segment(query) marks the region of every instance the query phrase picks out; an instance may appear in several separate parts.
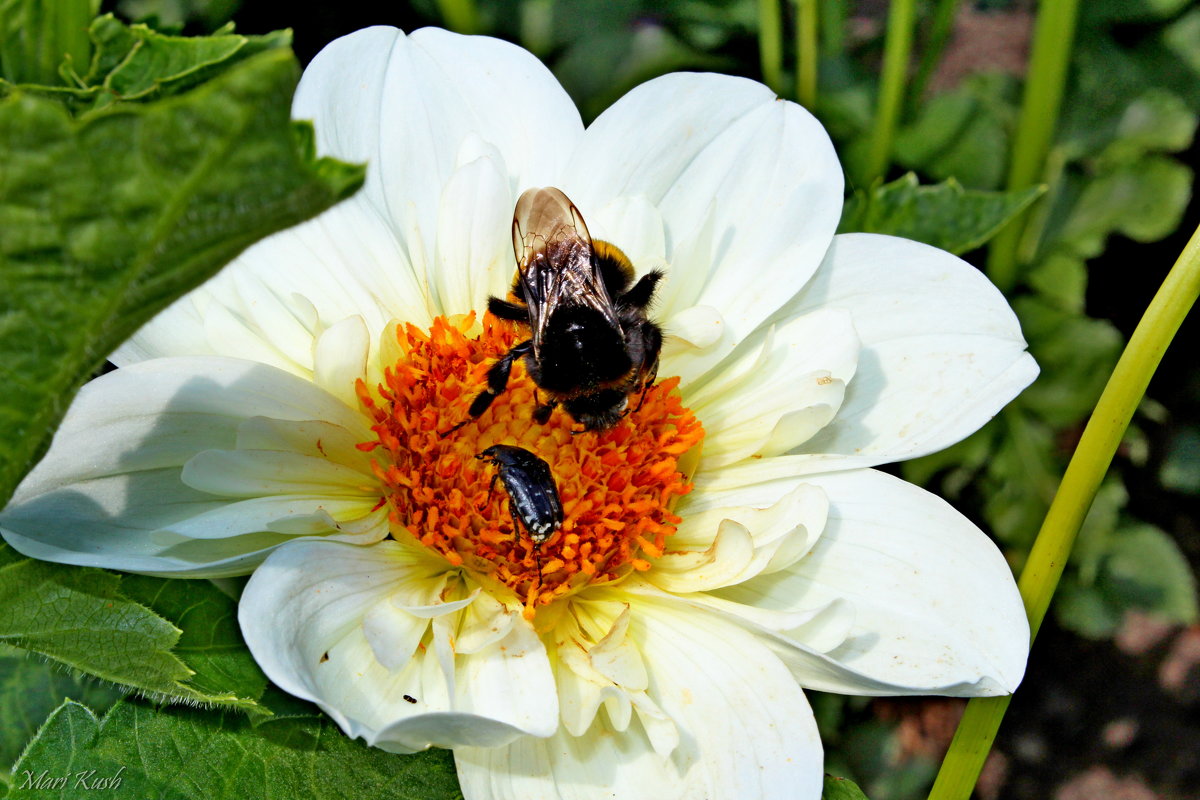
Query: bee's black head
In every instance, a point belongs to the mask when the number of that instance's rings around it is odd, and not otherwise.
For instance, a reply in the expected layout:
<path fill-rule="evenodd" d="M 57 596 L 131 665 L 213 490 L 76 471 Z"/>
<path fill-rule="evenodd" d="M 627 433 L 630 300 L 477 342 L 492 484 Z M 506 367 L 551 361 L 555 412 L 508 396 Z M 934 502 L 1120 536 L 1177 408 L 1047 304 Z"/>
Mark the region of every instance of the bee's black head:
<path fill-rule="evenodd" d="M 563 405 L 572 418 L 584 426 L 585 431 L 603 430 L 613 427 L 621 419 L 628 404 L 628 395 L 623 391 L 615 389 L 605 389 L 593 393 L 579 396 L 565 401 Z"/>

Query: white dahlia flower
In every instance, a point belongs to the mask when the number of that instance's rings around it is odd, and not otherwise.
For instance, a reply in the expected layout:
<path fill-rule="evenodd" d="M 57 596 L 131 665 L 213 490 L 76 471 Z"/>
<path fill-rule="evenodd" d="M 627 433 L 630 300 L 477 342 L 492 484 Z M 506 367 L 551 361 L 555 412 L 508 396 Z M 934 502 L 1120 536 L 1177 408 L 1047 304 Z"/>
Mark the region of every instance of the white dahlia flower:
<path fill-rule="evenodd" d="M 1036 376 L 1016 319 L 1000 293 L 968 263 L 929 246 L 883 235 L 834 235 L 843 202 L 843 175 L 827 134 L 808 112 L 751 80 L 710 74 L 672 74 L 638 86 L 585 129 L 568 95 L 532 54 L 495 39 L 372 27 L 331 43 L 304 73 L 293 116 L 314 120 L 320 154 L 370 164 L 365 189 L 320 217 L 254 245 L 212 281 L 163 312 L 112 357 L 119 367 L 82 390 L 48 452 L 0 518 L 5 539 L 24 554 L 48 560 L 168 576 L 252 575 L 240 601 L 240 621 L 249 649 L 275 684 L 322 707 L 348 734 L 395 753 L 452 747 L 466 798 L 818 798 L 823 752 L 803 688 L 862 695 L 1010 693 L 1022 678 L 1030 634 L 1010 570 L 989 538 L 937 496 L 870 467 L 937 451 L 975 431 Z M 532 420 L 536 391 L 522 364 L 490 410 L 456 431 L 492 362 L 520 337 L 519 325 L 484 316 L 488 295 L 504 296 L 515 271 L 510 225 L 517 196 L 532 186 L 557 186 L 581 209 L 593 236 L 621 247 L 639 272 L 665 271 L 652 314 L 666 332 L 658 383 L 614 429 L 572 435 L 573 421 L 559 408 L 544 426 Z M 559 486 L 566 521 L 540 548 L 515 529 L 506 492 L 488 489 L 494 469 L 473 456 L 494 443 L 523 446 L 547 461 Z"/>

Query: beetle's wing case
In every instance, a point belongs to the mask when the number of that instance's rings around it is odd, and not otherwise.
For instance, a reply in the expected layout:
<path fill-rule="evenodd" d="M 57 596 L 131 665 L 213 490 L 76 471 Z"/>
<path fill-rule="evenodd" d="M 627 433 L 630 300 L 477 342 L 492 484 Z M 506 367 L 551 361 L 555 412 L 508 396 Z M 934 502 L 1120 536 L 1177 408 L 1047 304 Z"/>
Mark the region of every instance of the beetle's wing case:
<path fill-rule="evenodd" d="M 599 311 L 616 330 L 621 331 L 618 316 L 598 268 L 590 233 L 580 212 L 563 192 L 552 187 L 525 190 L 515 206 L 512 231 L 514 254 L 518 263 L 518 279 L 528 311 L 535 359 L 539 356 L 549 321 L 558 308 L 564 306 L 587 306 Z"/>

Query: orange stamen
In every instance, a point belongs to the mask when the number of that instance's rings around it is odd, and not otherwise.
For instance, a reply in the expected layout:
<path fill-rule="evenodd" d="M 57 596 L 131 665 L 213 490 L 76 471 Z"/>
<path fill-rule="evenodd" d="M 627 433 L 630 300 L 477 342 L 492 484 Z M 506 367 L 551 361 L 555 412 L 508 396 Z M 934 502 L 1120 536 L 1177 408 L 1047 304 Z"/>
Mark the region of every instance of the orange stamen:
<path fill-rule="evenodd" d="M 669 507 L 692 486 L 678 466 L 679 458 L 703 441 L 702 424 L 680 403 L 677 378 L 665 380 L 647 390 L 640 406 L 608 431 L 571 434 L 578 425 L 559 408 L 543 426 L 532 420 L 536 388 L 520 361 L 514 364 L 508 387 L 482 416 L 446 436 L 442 435 L 466 419 L 471 400 L 484 388 L 489 366 L 519 340 L 517 327 L 488 316 L 478 337 L 474 314 L 453 320 L 437 317 L 428 333 L 408 324 L 395 330 L 402 355 L 373 390 L 360 380 L 355 389 L 364 411 L 374 420 L 375 440 L 357 445 L 360 450 L 373 453 L 375 476 L 382 482 L 394 538 L 419 542 L 484 581 L 510 590 L 532 620 L 537 610 L 588 585 L 607 584 L 651 567 L 652 560 L 661 556 L 679 521 Z M 537 548 L 523 531 L 515 531 L 505 490 L 489 491 L 495 468 L 475 459 L 475 455 L 495 443 L 524 447 L 549 462 L 564 508 L 564 525 Z"/>

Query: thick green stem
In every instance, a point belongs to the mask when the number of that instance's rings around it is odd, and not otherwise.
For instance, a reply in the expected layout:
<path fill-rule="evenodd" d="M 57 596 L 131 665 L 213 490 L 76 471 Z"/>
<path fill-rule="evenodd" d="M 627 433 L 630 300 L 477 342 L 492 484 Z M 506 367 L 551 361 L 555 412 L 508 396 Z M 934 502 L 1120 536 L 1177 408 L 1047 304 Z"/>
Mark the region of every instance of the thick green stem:
<path fill-rule="evenodd" d="M 837 58 L 843 55 L 845 47 L 846 15 L 847 10 L 845 0 L 818 0 L 820 7 L 818 15 L 820 46 L 820 52 L 831 58 Z"/>
<path fill-rule="evenodd" d="M 1034 31 L 1031 57 L 1013 149 L 1007 184 L 1008 190 L 1021 190 L 1039 183 L 1056 127 L 1067 75 L 1076 24 L 1078 0 L 1042 0 Z M 1027 216 L 1023 213 L 1001 230 L 991 243 L 987 268 L 988 275 L 1001 290 L 1007 291 L 1016 284 L 1018 273 L 1018 249 Z"/>
<path fill-rule="evenodd" d="M 759 0 L 758 5 L 759 33 L 759 43 L 761 70 L 764 82 L 777 93 L 781 91 L 783 64 L 782 52 L 783 48 L 782 15 L 780 0 Z"/>
<path fill-rule="evenodd" d="M 818 0 L 797 0 L 796 58 L 797 62 L 796 81 L 796 92 L 798 101 L 809 110 L 815 110 L 817 100 L 818 72 Z"/>
<path fill-rule="evenodd" d="M 1144 314 L 1112 374 L 1092 414 L 1043 523 L 1018 583 L 1030 622 L 1031 636 L 1035 637 L 1044 618 L 1078 532 L 1126 430 L 1165 351 L 1200 292 L 1200 228 L 1197 228 Z M 929 796 L 930 800 L 964 800 L 969 797 L 1011 698 L 975 698 L 969 703 Z"/>
<path fill-rule="evenodd" d="M 915 0 L 893 0 L 889 10 L 883 66 L 874 126 L 863 184 L 867 185 L 884 176 L 890 163 L 893 141 L 903 100 L 910 56 L 915 16 Z"/>
<path fill-rule="evenodd" d="M 466 34 L 479 33 L 479 21 L 478 10 L 473 0 L 436 0 L 438 9 L 447 27 L 456 32 Z"/>
<path fill-rule="evenodd" d="M 920 104 L 924 96 L 927 85 L 933 73 L 941 61 L 943 52 L 949 40 L 958 8 L 958 0 L 938 0 L 930 21 L 928 35 L 920 57 L 920 61 L 909 91 L 909 102 L 912 109 Z"/>

